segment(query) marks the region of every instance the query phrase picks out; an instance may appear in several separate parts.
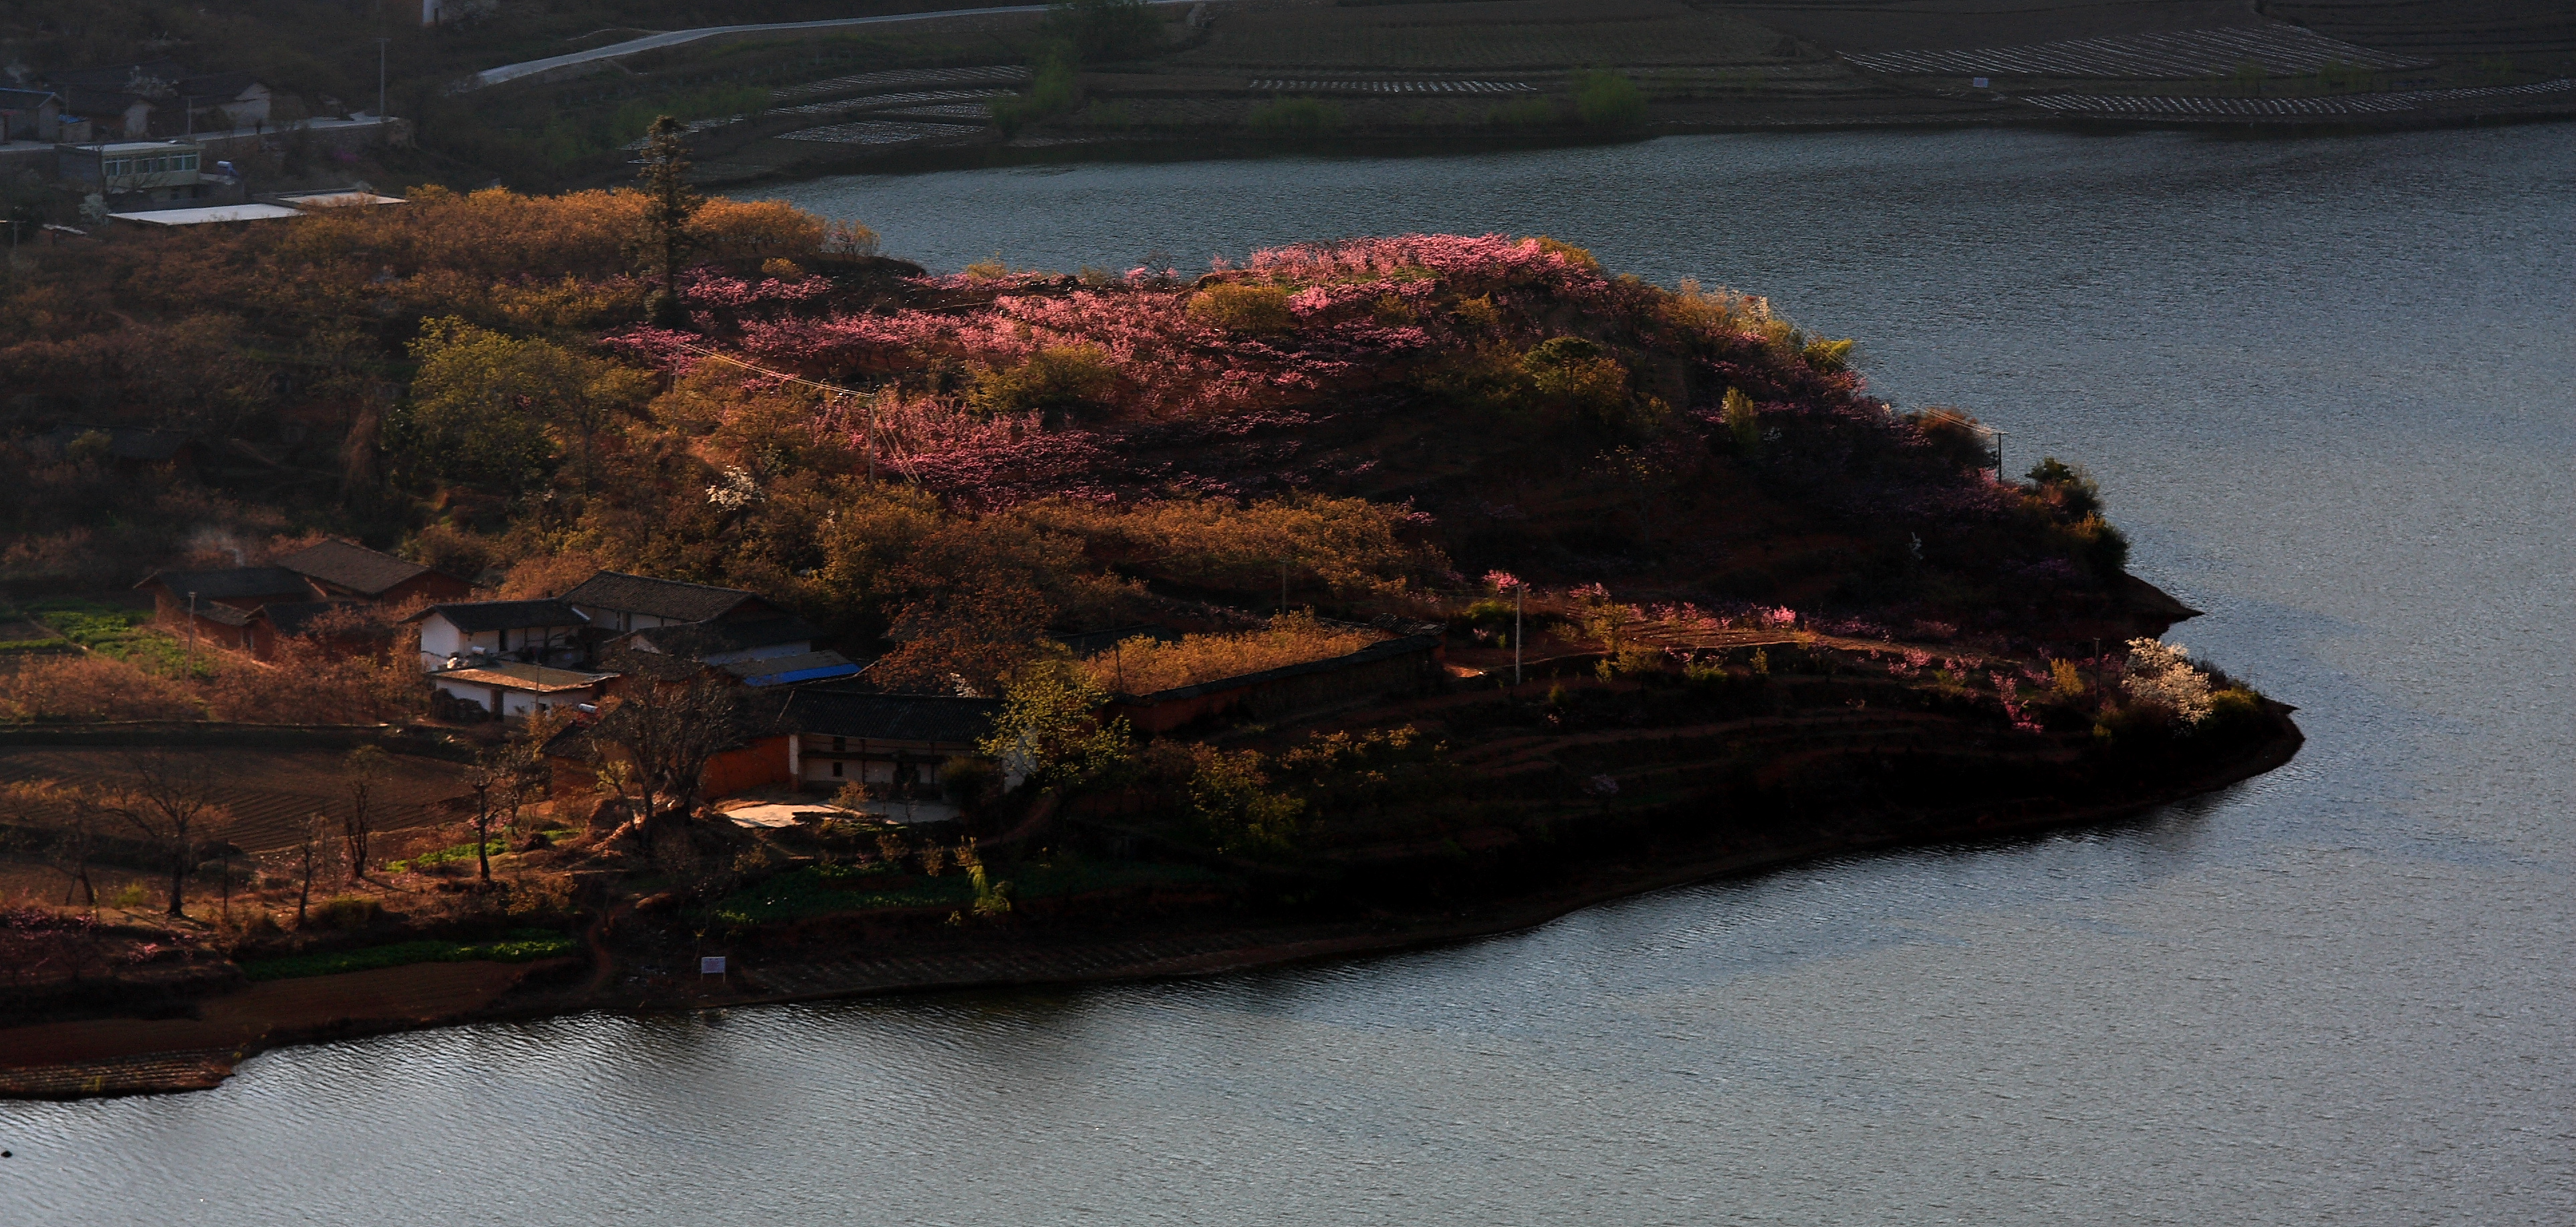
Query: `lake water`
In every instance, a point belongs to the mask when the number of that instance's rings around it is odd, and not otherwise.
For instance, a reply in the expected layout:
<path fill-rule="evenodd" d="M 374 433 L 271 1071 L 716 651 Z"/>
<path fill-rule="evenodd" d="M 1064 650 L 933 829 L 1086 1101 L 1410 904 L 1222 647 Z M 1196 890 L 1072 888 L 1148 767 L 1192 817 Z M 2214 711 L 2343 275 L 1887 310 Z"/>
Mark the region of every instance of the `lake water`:
<path fill-rule="evenodd" d="M 1414 229 L 1546 233 L 1589 245 L 1614 269 L 1760 291 L 1816 331 L 1860 336 L 1876 388 L 1904 404 L 1959 403 L 2007 430 L 2015 469 L 2046 452 L 2091 465 L 2136 541 L 2136 569 L 2210 613 L 2173 636 L 2299 707 L 2310 744 L 2285 770 L 2129 825 L 2002 844 L 1846 859 L 1640 898 L 1463 947 L 1185 983 L 742 1010 L 729 1023 L 600 1017 L 448 1030 L 265 1054 L 204 1095 L 0 1108 L 0 1223 L 961 1223 L 2565 1224 L 2576 1221 L 2576 908 L 2568 820 L 2576 798 L 2570 478 L 2576 431 L 2576 125 L 2277 142 L 2007 132 L 1706 136 L 1613 147 L 1420 159 L 1075 166 L 833 180 L 783 189 L 801 204 L 878 226 L 891 249 L 946 269 L 999 252 L 1019 264 L 1121 267 L 1157 251 L 1188 268 L 1276 241 Z"/>

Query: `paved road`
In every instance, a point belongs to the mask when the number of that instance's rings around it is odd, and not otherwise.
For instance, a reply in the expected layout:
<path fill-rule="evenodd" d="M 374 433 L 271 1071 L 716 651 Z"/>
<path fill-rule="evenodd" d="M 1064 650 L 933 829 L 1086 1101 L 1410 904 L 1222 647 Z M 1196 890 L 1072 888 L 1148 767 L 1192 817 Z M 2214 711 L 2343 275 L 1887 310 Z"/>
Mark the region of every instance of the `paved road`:
<path fill-rule="evenodd" d="M 568 66 L 610 59 L 720 36 L 748 33 L 838 29 L 888 23 L 911 22 L 958 17 L 1045 12 L 1049 4 L 1026 4 L 787 23 L 733 25 L 665 32 L 597 48 L 483 70 L 459 82 L 462 90 L 478 89 Z M 1156 4 L 1190 3 L 1194 0 L 1147 0 Z"/>

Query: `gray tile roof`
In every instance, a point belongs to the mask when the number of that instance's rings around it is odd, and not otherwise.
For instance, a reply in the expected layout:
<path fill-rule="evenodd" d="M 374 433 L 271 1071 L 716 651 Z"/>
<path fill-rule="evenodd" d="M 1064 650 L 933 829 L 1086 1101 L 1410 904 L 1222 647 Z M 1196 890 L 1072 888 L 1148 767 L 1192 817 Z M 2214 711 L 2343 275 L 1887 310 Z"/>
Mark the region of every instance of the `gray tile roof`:
<path fill-rule="evenodd" d="M 588 625 L 587 620 L 569 604 L 560 600 L 525 600 L 450 603 L 431 606 L 412 616 L 411 621 L 419 621 L 435 613 L 462 630 L 470 633 L 528 628 L 580 627 Z"/>
<path fill-rule="evenodd" d="M 427 566 L 334 538 L 277 559 L 278 565 L 363 595 L 376 596 L 432 570 Z"/>
<path fill-rule="evenodd" d="M 294 602 L 273 602 L 263 605 L 257 615 L 267 621 L 276 633 L 284 635 L 306 634 L 320 618 L 342 610 L 370 608 L 365 603 L 348 600 L 322 600 Z"/>
<path fill-rule="evenodd" d="M 635 631 L 632 638 L 660 652 L 694 659 L 716 654 L 813 640 L 818 630 L 800 618 L 788 617 L 690 623 Z"/>
<path fill-rule="evenodd" d="M 749 591 L 602 571 L 559 598 L 573 604 L 687 622 L 701 622 L 720 618 L 749 602 L 758 602 L 763 612 L 771 608 L 764 599 Z"/>
<path fill-rule="evenodd" d="M 780 721 L 783 727 L 809 735 L 836 736 L 874 740 L 969 744 L 989 734 L 1002 705 L 999 700 L 804 689 L 790 695 Z"/>

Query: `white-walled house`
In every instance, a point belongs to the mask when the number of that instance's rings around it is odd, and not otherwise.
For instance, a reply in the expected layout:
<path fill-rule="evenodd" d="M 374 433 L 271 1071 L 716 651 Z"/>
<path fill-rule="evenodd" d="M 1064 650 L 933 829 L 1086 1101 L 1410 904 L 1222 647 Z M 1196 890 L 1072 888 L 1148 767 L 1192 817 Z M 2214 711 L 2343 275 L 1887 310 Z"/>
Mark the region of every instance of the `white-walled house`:
<path fill-rule="evenodd" d="M 935 801 L 941 794 L 945 761 L 953 757 L 976 757 L 1002 706 L 999 700 L 839 691 L 817 688 L 793 692 L 782 710 L 780 725 L 788 731 L 788 774 L 800 787 L 829 793 L 854 780 L 876 787 L 884 795 L 916 797 Z M 1014 776 L 1006 781 L 1015 788 L 1020 781 Z"/>
<path fill-rule="evenodd" d="M 408 619 L 420 626 L 420 657 L 424 672 L 436 672 L 474 665 L 512 662 L 558 667 L 583 663 L 588 648 L 584 636 L 591 623 L 566 602 L 549 600 L 448 603 L 428 607 Z"/>
<path fill-rule="evenodd" d="M 603 692 L 601 687 L 616 675 L 584 672 L 516 662 L 504 662 L 446 670 L 429 675 L 433 686 L 452 701 L 470 704 L 502 720 L 521 719 L 535 712 L 597 703 Z"/>

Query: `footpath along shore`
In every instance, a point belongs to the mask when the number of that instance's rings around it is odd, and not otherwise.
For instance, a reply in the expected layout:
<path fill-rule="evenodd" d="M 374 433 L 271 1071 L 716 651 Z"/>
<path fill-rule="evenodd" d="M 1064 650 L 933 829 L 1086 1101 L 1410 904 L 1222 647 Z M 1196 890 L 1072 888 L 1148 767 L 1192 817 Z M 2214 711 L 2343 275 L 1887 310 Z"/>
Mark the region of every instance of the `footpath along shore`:
<path fill-rule="evenodd" d="M 1526 929 L 1594 904 L 1720 877 L 1758 872 L 1808 860 L 1903 846 L 2001 838 L 2117 821 L 2258 776 L 2290 761 L 2304 740 L 2285 707 L 2274 705 L 2275 734 L 2205 773 L 2114 804 L 2023 812 L 1967 811 L 1861 823 L 1828 833 L 1811 830 L 1768 841 L 1588 862 L 1560 886 L 1540 894 L 1447 912 L 1367 921 L 1193 930 L 1182 924 L 1151 934 L 1027 936 L 912 953 L 855 951 L 843 957 L 757 959 L 701 986 L 637 989 L 594 940 L 592 956 L 514 965 L 481 962 L 416 965 L 264 983 L 208 1000 L 195 1018 L 89 1020 L 0 1029 L 0 1097 L 61 1099 L 198 1090 L 219 1086 L 241 1062 L 269 1048 L 431 1027 L 592 1011 L 650 1013 L 907 992 L 1071 985 L 1215 975 L 1311 960 L 1432 946 Z"/>

